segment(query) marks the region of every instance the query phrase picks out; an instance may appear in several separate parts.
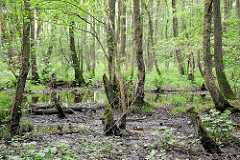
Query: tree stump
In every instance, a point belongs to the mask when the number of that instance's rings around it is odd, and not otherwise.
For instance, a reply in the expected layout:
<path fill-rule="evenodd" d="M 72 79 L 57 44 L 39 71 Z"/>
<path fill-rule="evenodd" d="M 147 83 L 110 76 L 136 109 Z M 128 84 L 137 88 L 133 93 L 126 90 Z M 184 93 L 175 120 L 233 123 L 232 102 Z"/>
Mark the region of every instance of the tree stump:
<path fill-rule="evenodd" d="M 111 108 L 110 107 L 106 109 L 104 113 L 99 119 L 103 121 L 102 122 L 104 126 L 104 135 L 110 136 L 109 135 L 121 136 L 125 136 L 130 133 L 126 130 L 126 118 L 127 114 L 126 113 L 122 115 L 122 116 L 118 121 L 114 120 L 113 112 Z"/>
<path fill-rule="evenodd" d="M 206 128 L 202 122 L 201 121 L 199 114 L 195 108 L 189 108 L 191 109 L 187 110 L 187 113 L 190 119 L 196 133 L 201 142 L 201 143 L 206 151 L 212 154 L 217 153 L 222 153 L 222 151 L 220 149 L 218 144 L 213 140 L 211 136 L 206 129 Z"/>

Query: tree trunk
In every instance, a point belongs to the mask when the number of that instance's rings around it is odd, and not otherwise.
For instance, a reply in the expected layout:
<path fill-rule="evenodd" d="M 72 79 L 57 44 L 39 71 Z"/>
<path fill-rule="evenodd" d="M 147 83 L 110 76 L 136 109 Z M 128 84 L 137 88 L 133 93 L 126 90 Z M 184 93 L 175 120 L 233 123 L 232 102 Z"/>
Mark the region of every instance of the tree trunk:
<path fill-rule="evenodd" d="M 124 57 L 126 56 L 126 51 L 125 53 L 126 47 L 126 0 L 121 1 L 123 2 L 122 5 L 122 11 L 121 26 L 121 46 L 120 50 L 121 48 L 120 52 L 123 58 Z"/>
<path fill-rule="evenodd" d="M 222 26 L 221 21 L 220 4 L 220 0 L 214 0 L 213 4 L 213 8 L 214 26 L 214 58 L 216 73 L 218 81 L 219 86 L 221 91 L 225 97 L 229 99 L 233 99 L 235 96 L 228 82 L 224 69 L 223 59 L 222 42 Z"/>
<path fill-rule="evenodd" d="M 208 89 L 215 105 L 216 109 L 222 112 L 229 107 L 231 107 L 227 100 L 225 98 L 221 93 L 215 83 L 212 70 L 213 63 L 212 61 L 212 57 L 210 49 L 210 45 L 211 29 L 212 9 L 212 1 L 210 0 L 205 0 L 204 17 L 203 39 L 203 49 L 204 69 L 204 78 Z"/>
<path fill-rule="evenodd" d="M 116 0 L 109 0 L 109 22 L 107 28 L 107 37 L 108 53 L 108 67 L 110 83 L 112 86 L 114 82 L 115 67 L 114 52 L 115 42 L 114 38 L 115 34 L 115 4 Z"/>
<path fill-rule="evenodd" d="M 16 87 L 16 91 L 10 116 L 10 131 L 12 135 L 16 134 L 17 133 L 17 129 L 19 125 L 20 120 L 22 113 L 21 114 L 21 109 L 23 94 L 27 77 L 29 69 L 29 65 L 30 49 L 30 21 L 31 15 L 30 4 L 30 0 L 24 0 L 24 6 L 25 8 L 23 17 L 27 17 L 27 19 L 23 19 L 23 30 L 22 49 L 22 57 L 21 68 L 17 83 Z"/>
<path fill-rule="evenodd" d="M 39 77 L 37 69 L 36 60 L 36 51 L 35 46 L 34 48 L 36 42 L 35 29 L 35 23 L 34 14 L 34 10 L 32 10 L 31 17 L 31 54 L 32 70 L 32 79 L 33 83 L 38 83 L 39 81 Z"/>
<path fill-rule="evenodd" d="M 96 40 L 95 42 L 95 37 L 94 36 L 92 37 L 93 39 L 91 47 L 92 62 L 91 68 L 91 71 L 94 76 L 95 76 L 95 72 L 96 58 L 95 46 Z M 93 27 L 94 31 L 96 27 L 96 22 L 94 18 L 93 20 Z"/>
<path fill-rule="evenodd" d="M 149 58 L 148 63 L 150 63 L 152 64 L 147 66 L 150 68 L 148 68 L 150 72 L 152 69 L 153 63 L 155 66 L 156 70 L 159 76 L 160 74 L 161 76 L 161 73 L 157 64 L 157 61 L 155 51 L 155 45 L 153 37 L 154 32 L 153 29 L 153 23 L 152 19 L 151 12 L 150 13 L 151 8 L 147 8 L 146 4 L 145 3 L 145 7 L 147 11 L 148 15 L 149 22 L 149 26 L 147 27 L 149 27 L 148 42 L 148 49 L 149 55 L 152 55 Z M 149 2 L 152 3 L 152 2 L 153 1 Z M 152 6 L 151 4 L 150 6 Z"/>
<path fill-rule="evenodd" d="M 71 23 L 69 27 L 70 44 L 71 55 L 74 69 L 75 73 L 75 80 L 76 82 L 80 87 L 83 83 L 84 85 L 83 73 L 81 69 L 80 68 L 79 60 L 78 59 L 75 46 L 74 31 L 74 21 L 71 21 Z"/>
<path fill-rule="evenodd" d="M 145 74 L 145 67 L 143 57 L 142 40 L 142 36 L 143 34 L 141 21 L 140 14 L 140 9 L 139 0 L 135 0 L 133 1 L 134 15 L 134 31 L 135 39 L 136 51 L 138 70 L 138 79 L 135 90 L 135 94 L 133 102 L 133 104 L 140 105 L 140 106 L 144 104 L 144 92 Z"/>
<path fill-rule="evenodd" d="M 239 11 L 240 9 L 239 0 L 236 0 L 236 13 L 238 20 L 238 26 L 239 26 L 238 31 L 238 35 L 240 38 L 240 15 Z"/>
<path fill-rule="evenodd" d="M 176 17 L 176 12 L 177 14 L 176 7 L 176 0 L 172 0 L 173 17 L 173 37 L 177 38 L 178 36 L 178 19 Z M 181 53 L 180 49 L 176 49 L 176 51 L 175 52 L 178 63 L 179 69 L 180 74 L 183 75 L 185 74 L 184 70 L 183 61 L 181 54 Z"/>

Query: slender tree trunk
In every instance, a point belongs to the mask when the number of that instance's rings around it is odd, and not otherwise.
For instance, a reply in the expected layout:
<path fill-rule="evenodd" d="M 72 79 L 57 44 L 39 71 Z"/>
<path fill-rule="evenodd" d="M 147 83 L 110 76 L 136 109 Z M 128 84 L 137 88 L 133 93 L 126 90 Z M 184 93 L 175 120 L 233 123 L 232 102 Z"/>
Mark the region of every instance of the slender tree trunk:
<path fill-rule="evenodd" d="M 239 11 L 240 9 L 239 0 L 236 0 L 236 13 L 238 20 L 238 27 L 239 25 L 238 30 L 238 35 L 240 38 L 240 15 Z"/>
<path fill-rule="evenodd" d="M 178 19 L 176 17 L 176 12 L 177 14 L 176 7 L 176 0 L 172 0 L 173 17 L 173 37 L 177 38 L 178 36 Z M 180 49 L 176 49 L 176 51 L 175 52 L 179 67 L 179 71 L 181 75 L 184 75 L 185 73 L 184 71 L 183 60 L 182 58 Z"/>
<path fill-rule="evenodd" d="M 22 49 L 22 57 L 21 68 L 17 83 L 16 88 L 15 96 L 10 116 L 10 130 L 12 135 L 16 134 L 17 133 L 17 129 L 19 125 L 20 120 L 22 113 L 21 114 L 21 109 L 23 94 L 27 77 L 29 69 L 30 46 L 30 21 L 31 15 L 30 4 L 30 0 L 24 0 L 24 6 L 25 8 L 23 17 L 26 17 L 28 18 L 26 19 L 23 18 L 23 30 Z"/>
<path fill-rule="evenodd" d="M 154 50 L 153 34 L 154 30 L 153 32 L 153 24 L 151 16 L 151 12 L 152 4 L 153 3 L 152 0 L 150 0 L 149 2 L 149 6 L 148 8 L 145 2 L 144 5 L 144 6 L 148 16 L 149 21 L 148 26 L 149 31 L 148 32 L 147 48 L 148 61 L 147 62 L 147 70 L 151 72 L 153 67 L 154 53 L 152 52 L 154 52 L 153 48 Z"/>
<path fill-rule="evenodd" d="M 95 72 L 96 58 L 95 46 L 96 40 L 95 42 L 95 37 L 94 36 L 92 37 L 93 39 L 91 47 L 92 60 L 91 71 L 94 76 L 95 76 Z M 93 29 L 95 30 L 96 25 L 95 24 L 96 22 L 94 18 L 93 21 Z"/>
<path fill-rule="evenodd" d="M 126 48 L 126 0 L 123 0 L 122 3 L 122 11 L 121 26 L 121 46 L 120 50 L 121 49 L 120 51 L 123 58 L 124 57 L 126 56 L 126 50 L 125 52 Z"/>
<path fill-rule="evenodd" d="M 115 32 L 114 34 L 115 28 L 115 6 L 116 0 L 109 0 L 109 23 L 107 27 L 107 36 L 108 52 L 108 67 L 110 83 L 112 86 L 114 82 L 115 67 L 114 50 L 115 41 L 114 40 Z"/>
<path fill-rule="evenodd" d="M 69 27 L 70 44 L 71 56 L 72 57 L 73 65 L 75 73 L 75 80 L 76 82 L 80 87 L 83 83 L 84 85 L 83 73 L 81 69 L 80 68 L 79 60 L 78 59 L 76 50 L 75 45 L 74 29 L 74 21 L 71 21 L 71 23 Z"/>
<path fill-rule="evenodd" d="M 134 101 L 133 104 L 139 105 L 143 105 L 144 103 L 144 92 L 145 74 L 145 67 L 143 57 L 142 40 L 142 36 L 143 34 L 141 21 L 140 14 L 140 9 L 139 0 L 135 0 L 133 1 L 134 15 L 134 31 L 135 39 L 136 51 L 138 70 L 138 80 L 136 85 Z"/>
<path fill-rule="evenodd" d="M 224 69 L 223 59 L 222 42 L 222 26 L 221 21 L 220 4 L 220 0 L 214 0 L 213 4 L 213 8 L 214 26 L 214 58 L 216 73 L 218 81 L 219 86 L 221 91 L 225 97 L 229 99 L 233 99 L 235 96 L 228 82 Z"/>
<path fill-rule="evenodd" d="M 205 0 L 204 15 L 204 19 L 203 38 L 203 49 L 204 69 L 204 76 L 206 84 L 212 98 L 215 105 L 216 109 L 222 112 L 223 111 L 229 107 L 231 107 L 227 100 L 225 98 L 219 90 L 214 80 L 212 69 L 213 64 L 212 60 L 212 56 L 210 50 L 210 44 L 211 30 L 212 10 L 212 0 Z"/>
<path fill-rule="evenodd" d="M 31 17 L 31 54 L 32 70 L 32 79 L 33 83 L 35 83 L 39 82 L 39 77 L 37 69 L 36 60 L 36 52 L 35 45 L 36 41 L 35 30 L 35 23 L 34 14 L 34 10 L 32 10 Z"/>
<path fill-rule="evenodd" d="M 145 3 L 145 7 L 147 11 L 148 15 L 149 23 L 149 27 L 148 25 L 149 29 L 148 42 L 148 53 L 153 56 L 149 56 L 152 57 L 152 61 L 150 57 L 150 60 L 148 62 L 152 64 L 147 66 L 149 67 L 149 71 L 151 71 L 153 64 L 154 63 L 156 70 L 159 76 L 160 74 L 161 76 L 161 73 L 158 66 L 155 52 L 155 44 L 153 38 L 154 31 L 153 30 L 153 24 L 152 20 L 151 11 L 150 13 L 151 8 L 147 8 L 146 4 Z"/>
<path fill-rule="evenodd" d="M 224 20 L 226 21 L 228 18 L 228 11 L 229 13 L 228 4 L 228 0 L 223 0 L 224 4 L 224 8 L 223 6 L 224 10 Z M 226 32 L 227 30 L 227 26 L 228 26 L 227 22 L 224 22 L 223 25 L 223 32 Z"/>

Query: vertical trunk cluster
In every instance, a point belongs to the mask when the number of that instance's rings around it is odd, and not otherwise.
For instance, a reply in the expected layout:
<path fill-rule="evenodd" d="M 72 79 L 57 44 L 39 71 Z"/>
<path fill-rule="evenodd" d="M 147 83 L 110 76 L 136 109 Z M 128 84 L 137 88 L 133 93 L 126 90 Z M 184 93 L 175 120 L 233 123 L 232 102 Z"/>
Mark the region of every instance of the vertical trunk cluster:
<path fill-rule="evenodd" d="M 229 99 L 233 99 L 235 96 L 228 82 L 224 69 L 223 59 L 222 42 L 222 25 L 221 21 L 220 4 L 220 0 L 214 0 L 213 7 L 214 26 L 214 57 L 216 73 L 218 81 L 219 86 L 221 91 L 225 97 Z"/>
<path fill-rule="evenodd" d="M 138 80 L 136 85 L 134 101 L 133 104 L 139 105 L 143 105 L 144 103 L 144 92 L 145 74 L 145 67 L 143 57 L 142 39 L 144 38 L 142 36 L 143 34 L 141 21 L 140 14 L 140 9 L 139 0 L 135 0 L 133 1 L 134 15 L 134 31 L 135 39 L 136 51 L 138 70 Z"/>
<path fill-rule="evenodd" d="M 83 84 L 84 84 L 83 74 L 81 68 L 80 70 L 80 66 L 76 50 L 75 45 L 74 30 L 74 21 L 71 21 L 71 23 L 69 27 L 70 44 L 71 56 L 73 63 L 73 65 L 75 73 L 75 79 L 76 83 L 80 86 Z"/>
<path fill-rule="evenodd" d="M 211 52 L 210 49 L 210 43 L 211 31 L 212 11 L 212 1 L 210 0 L 205 0 L 204 15 L 204 19 L 203 38 L 203 50 L 204 70 L 204 76 L 207 87 L 210 93 L 216 108 L 217 109 L 220 111 L 223 111 L 230 106 L 228 102 L 225 98 L 221 93 L 218 88 L 214 80 L 212 69 L 213 65 Z"/>
<path fill-rule="evenodd" d="M 21 67 L 20 72 L 16 86 L 16 91 L 10 116 L 10 131 L 12 135 L 16 134 L 19 124 L 21 116 L 21 109 L 23 94 L 26 82 L 27 76 L 29 71 L 29 67 L 30 47 L 30 21 L 31 15 L 30 4 L 30 0 L 24 0 L 24 6 L 25 8 L 23 17 L 26 17 L 28 18 L 26 19 L 23 18 L 23 35 L 22 42 Z"/>
<path fill-rule="evenodd" d="M 154 63 L 156 70 L 159 76 L 160 74 L 161 76 L 161 73 L 158 67 L 156 58 L 155 49 L 155 45 L 153 37 L 154 32 L 153 27 L 153 23 L 151 13 L 150 11 L 152 6 L 152 1 L 150 1 L 150 5 L 148 9 L 145 3 L 145 7 L 147 11 L 149 22 L 149 27 L 148 25 L 149 29 L 148 42 L 147 46 L 148 44 L 148 52 L 149 52 L 148 54 L 152 56 L 149 56 L 148 64 L 148 68 L 150 72 L 151 71 Z"/>
<path fill-rule="evenodd" d="M 178 37 L 178 19 L 176 17 L 176 0 L 172 0 L 173 16 L 173 37 L 176 37 L 174 38 Z M 176 57 L 179 64 L 178 63 L 179 67 L 179 71 L 181 75 L 184 75 L 185 73 L 184 71 L 183 60 L 182 58 L 180 49 L 176 49 L 175 54 L 176 52 Z"/>

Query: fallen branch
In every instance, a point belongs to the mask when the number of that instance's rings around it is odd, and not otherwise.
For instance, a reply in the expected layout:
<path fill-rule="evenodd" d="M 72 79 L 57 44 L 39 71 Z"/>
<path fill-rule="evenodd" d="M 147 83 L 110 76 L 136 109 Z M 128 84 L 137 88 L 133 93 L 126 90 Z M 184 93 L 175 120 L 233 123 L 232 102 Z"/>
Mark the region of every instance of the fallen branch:
<path fill-rule="evenodd" d="M 104 108 L 105 106 L 104 104 L 88 103 L 73 103 L 75 104 L 62 103 L 62 108 L 64 113 L 71 113 L 72 115 L 73 111 L 71 110 L 82 112 L 96 112 L 96 110 Z M 43 114 L 57 114 L 58 112 L 54 103 L 50 104 L 44 104 L 39 103 L 35 104 L 30 104 L 29 111 L 30 109 L 33 113 L 42 115 Z"/>

